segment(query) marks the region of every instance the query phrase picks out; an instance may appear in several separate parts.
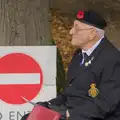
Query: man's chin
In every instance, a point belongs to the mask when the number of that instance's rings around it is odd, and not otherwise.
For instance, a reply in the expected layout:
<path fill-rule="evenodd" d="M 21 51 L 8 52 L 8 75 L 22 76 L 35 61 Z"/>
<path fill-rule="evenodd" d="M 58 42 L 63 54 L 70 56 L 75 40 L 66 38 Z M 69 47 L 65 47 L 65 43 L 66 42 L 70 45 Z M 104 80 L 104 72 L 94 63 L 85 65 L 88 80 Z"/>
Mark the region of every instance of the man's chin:
<path fill-rule="evenodd" d="M 82 44 L 79 44 L 76 42 L 72 40 L 71 42 L 72 46 L 73 46 L 77 47 L 82 48 L 82 46 L 85 46 L 81 43 Z"/>
<path fill-rule="evenodd" d="M 71 43 L 74 47 L 75 46 L 77 45 L 75 41 L 73 40 L 72 39 Z"/>

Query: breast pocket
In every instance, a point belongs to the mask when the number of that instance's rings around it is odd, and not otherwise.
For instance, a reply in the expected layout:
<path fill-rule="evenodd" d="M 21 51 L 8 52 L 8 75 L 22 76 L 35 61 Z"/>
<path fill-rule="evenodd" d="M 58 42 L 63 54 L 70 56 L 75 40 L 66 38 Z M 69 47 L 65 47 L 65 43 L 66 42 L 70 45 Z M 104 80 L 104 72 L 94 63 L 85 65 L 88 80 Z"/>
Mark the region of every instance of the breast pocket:
<path fill-rule="evenodd" d="M 72 86 L 76 86 L 77 89 L 86 91 L 86 92 L 90 89 L 90 85 L 93 83 L 95 83 L 98 88 L 100 80 L 99 74 L 98 76 L 95 72 L 94 72 L 90 70 L 88 70 L 82 73 L 82 74 L 77 76 L 75 80 L 74 80 L 72 84 L 74 85 Z"/>

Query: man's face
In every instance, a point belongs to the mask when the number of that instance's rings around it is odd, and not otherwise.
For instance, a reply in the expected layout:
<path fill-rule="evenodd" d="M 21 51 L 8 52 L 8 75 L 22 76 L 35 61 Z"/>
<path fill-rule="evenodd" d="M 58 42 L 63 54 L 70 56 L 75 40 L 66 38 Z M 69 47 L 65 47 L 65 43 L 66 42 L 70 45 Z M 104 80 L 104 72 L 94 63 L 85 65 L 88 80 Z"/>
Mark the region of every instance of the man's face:
<path fill-rule="evenodd" d="M 91 26 L 78 21 L 79 20 L 75 20 L 72 28 L 70 31 L 70 33 L 72 36 L 72 42 L 71 40 L 72 45 L 73 45 L 77 46 L 82 47 L 87 44 L 89 43 L 90 39 L 91 30 L 94 28 Z"/>

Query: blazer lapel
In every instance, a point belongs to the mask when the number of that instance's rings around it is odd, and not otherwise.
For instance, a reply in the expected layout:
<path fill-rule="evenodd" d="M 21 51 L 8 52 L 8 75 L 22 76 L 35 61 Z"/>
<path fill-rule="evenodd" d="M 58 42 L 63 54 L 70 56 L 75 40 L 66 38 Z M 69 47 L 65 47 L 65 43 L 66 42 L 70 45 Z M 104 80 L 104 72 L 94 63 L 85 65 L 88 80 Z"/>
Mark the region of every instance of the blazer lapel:
<path fill-rule="evenodd" d="M 103 51 L 107 43 L 107 39 L 105 38 L 103 38 L 100 43 L 97 47 L 92 53 L 90 56 L 88 56 L 83 65 L 83 71 L 90 67 L 92 64 L 97 58 L 97 57 L 101 52 L 102 51 Z"/>
<path fill-rule="evenodd" d="M 74 74 L 75 75 L 71 74 L 73 76 L 69 77 L 72 79 L 69 79 L 69 84 L 74 80 L 75 80 L 77 76 L 81 76 L 79 75 L 83 73 L 81 72 L 83 72 L 89 68 L 91 65 L 92 67 L 92 65 L 97 58 L 97 57 L 101 52 L 102 51 L 104 50 L 105 46 L 107 46 L 107 39 L 105 38 L 103 38 L 100 43 L 97 47 L 92 53 L 90 56 L 88 56 L 84 63 L 85 64 L 80 65 L 80 63 L 82 59 L 82 52 L 79 52 L 79 56 L 77 56 L 76 60 L 78 61 L 74 62 L 75 72 L 74 70 Z"/>
<path fill-rule="evenodd" d="M 80 63 L 82 60 L 82 53 L 80 49 L 79 52 L 75 57 L 71 64 L 70 65 L 68 71 L 69 69 L 68 74 L 69 72 L 68 78 L 70 84 L 76 77 L 78 72 L 79 69 L 80 71 Z"/>

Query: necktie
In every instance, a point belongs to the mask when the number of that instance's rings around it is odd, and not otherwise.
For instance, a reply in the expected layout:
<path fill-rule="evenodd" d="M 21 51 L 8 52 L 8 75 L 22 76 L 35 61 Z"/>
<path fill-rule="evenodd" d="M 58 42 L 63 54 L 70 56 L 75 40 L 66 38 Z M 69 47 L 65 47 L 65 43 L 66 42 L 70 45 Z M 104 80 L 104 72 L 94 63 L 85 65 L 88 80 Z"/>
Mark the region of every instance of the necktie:
<path fill-rule="evenodd" d="M 83 54 L 84 62 L 88 56 L 86 53 L 83 53 Z"/>
<path fill-rule="evenodd" d="M 86 53 L 82 53 L 82 57 L 83 57 L 81 65 L 82 64 L 83 64 L 86 59 L 87 59 L 88 55 Z"/>

